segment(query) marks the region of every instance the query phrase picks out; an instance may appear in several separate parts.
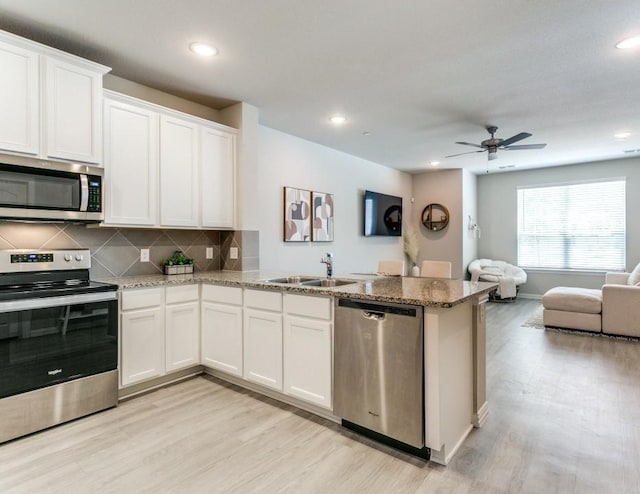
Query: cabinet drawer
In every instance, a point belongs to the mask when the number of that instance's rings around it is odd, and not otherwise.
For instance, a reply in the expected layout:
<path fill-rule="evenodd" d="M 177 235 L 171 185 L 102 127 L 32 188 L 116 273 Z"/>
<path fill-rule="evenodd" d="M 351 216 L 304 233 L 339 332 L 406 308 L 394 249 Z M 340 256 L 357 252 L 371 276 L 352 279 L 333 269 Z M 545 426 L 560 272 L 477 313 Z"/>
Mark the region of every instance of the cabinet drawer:
<path fill-rule="evenodd" d="M 285 310 L 287 314 L 293 314 L 313 318 L 329 320 L 331 317 L 331 299 L 328 297 L 317 297 L 292 294 L 285 294 Z"/>
<path fill-rule="evenodd" d="M 264 290 L 257 290 L 247 289 L 245 292 L 245 306 L 255 308 L 279 312 L 282 311 L 282 296 L 281 292 L 268 291 Z"/>
<path fill-rule="evenodd" d="M 187 285 L 171 287 L 166 287 L 166 304 L 172 304 L 193 301 L 198 301 L 198 287 L 197 283 L 192 285 Z"/>
<path fill-rule="evenodd" d="M 123 311 L 150 307 L 154 307 L 162 305 L 162 298 L 163 288 L 148 288 L 144 289 L 138 289 L 124 290 L 122 293 L 122 304 L 121 306 Z"/>
<path fill-rule="evenodd" d="M 203 284 L 202 287 L 202 300 L 205 301 L 236 305 L 242 305 L 242 288 L 226 286 Z"/>

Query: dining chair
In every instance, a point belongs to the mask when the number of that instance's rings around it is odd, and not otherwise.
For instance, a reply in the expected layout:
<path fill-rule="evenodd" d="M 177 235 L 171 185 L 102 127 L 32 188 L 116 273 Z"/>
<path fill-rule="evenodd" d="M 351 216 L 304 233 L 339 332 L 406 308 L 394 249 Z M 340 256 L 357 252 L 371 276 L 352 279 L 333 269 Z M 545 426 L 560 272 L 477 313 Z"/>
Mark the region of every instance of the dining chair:
<path fill-rule="evenodd" d="M 404 260 L 381 260 L 378 264 L 377 274 L 382 275 L 401 275 L 401 276 L 405 274 L 405 264 Z"/>
<path fill-rule="evenodd" d="M 452 266 L 451 262 L 447 261 L 440 261 L 426 260 L 422 262 L 420 274 L 421 277 L 425 277 L 442 278 L 451 279 L 451 274 Z"/>

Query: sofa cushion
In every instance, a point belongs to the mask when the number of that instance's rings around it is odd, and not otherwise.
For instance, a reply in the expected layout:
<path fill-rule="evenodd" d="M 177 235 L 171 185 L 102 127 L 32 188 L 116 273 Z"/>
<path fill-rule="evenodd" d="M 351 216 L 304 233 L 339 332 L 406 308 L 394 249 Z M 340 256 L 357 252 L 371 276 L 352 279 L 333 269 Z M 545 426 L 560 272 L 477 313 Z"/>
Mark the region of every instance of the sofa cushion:
<path fill-rule="evenodd" d="M 572 287 L 556 287 L 549 290 L 542 297 L 543 305 L 546 309 L 584 313 L 599 314 L 602 309 L 602 295 L 601 290 Z"/>
<path fill-rule="evenodd" d="M 628 285 L 633 286 L 638 286 L 640 283 L 640 262 L 634 269 L 631 273 L 627 281 Z"/>

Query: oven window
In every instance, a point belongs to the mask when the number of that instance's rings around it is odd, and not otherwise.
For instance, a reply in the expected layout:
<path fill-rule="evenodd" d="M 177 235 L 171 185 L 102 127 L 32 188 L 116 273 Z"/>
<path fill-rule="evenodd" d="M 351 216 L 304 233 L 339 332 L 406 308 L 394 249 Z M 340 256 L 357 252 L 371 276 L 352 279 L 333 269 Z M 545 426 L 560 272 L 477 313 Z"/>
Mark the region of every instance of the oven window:
<path fill-rule="evenodd" d="M 17 172 L 4 169 L 0 169 L 0 207 L 18 207 L 42 209 L 69 210 L 80 210 L 80 183 L 78 177 L 71 174 L 67 176 L 57 176 L 24 172 Z"/>
<path fill-rule="evenodd" d="M 118 332 L 117 327 L 117 300 L 109 301 L 0 313 L 0 398 L 107 371 L 117 369 Z"/>

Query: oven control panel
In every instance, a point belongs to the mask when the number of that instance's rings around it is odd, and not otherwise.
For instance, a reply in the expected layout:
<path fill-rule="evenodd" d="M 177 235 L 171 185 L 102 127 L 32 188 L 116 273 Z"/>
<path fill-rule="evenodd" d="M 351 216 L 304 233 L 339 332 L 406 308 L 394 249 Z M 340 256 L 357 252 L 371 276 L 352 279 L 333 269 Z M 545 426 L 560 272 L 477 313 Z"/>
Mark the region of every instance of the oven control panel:
<path fill-rule="evenodd" d="M 10 263 L 19 263 L 42 262 L 53 262 L 53 253 L 27 253 L 23 254 L 11 254 L 10 259 Z"/>
<path fill-rule="evenodd" d="M 89 250 L 85 249 L 62 249 L 40 250 L 15 249 L 13 250 L 0 250 L 0 273 L 68 270 L 87 269 L 91 269 L 91 255 Z"/>

